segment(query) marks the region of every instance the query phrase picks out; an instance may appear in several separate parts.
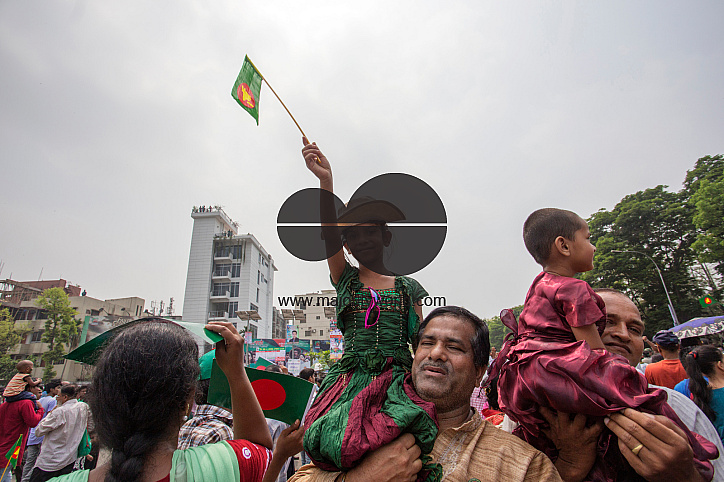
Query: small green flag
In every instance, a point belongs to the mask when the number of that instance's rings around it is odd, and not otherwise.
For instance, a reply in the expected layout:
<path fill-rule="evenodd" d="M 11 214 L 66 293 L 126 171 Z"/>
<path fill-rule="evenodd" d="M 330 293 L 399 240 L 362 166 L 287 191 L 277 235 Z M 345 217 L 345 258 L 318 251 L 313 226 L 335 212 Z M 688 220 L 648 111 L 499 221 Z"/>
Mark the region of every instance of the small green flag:
<path fill-rule="evenodd" d="M 281 421 L 292 425 L 298 418 L 301 422 L 312 401 L 314 384 L 300 378 L 289 375 L 247 368 L 245 370 L 264 413 L 265 417 Z M 208 394 L 208 403 L 231 410 L 231 396 L 227 378 L 214 360 Z"/>
<path fill-rule="evenodd" d="M 8 465 L 12 465 L 12 468 L 15 469 L 17 465 L 22 442 L 23 435 L 20 434 L 19 438 L 6 454 L 5 457 L 8 461 Z"/>
<path fill-rule="evenodd" d="M 698 300 L 701 306 L 704 307 L 712 306 L 712 305 L 717 303 L 717 301 L 713 299 L 710 295 L 706 295 Z"/>
<path fill-rule="evenodd" d="M 254 66 L 250 59 L 246 56 L 240 72 L 232 89 L 231 95 L 239 104 L 243 108 L 256 119 L 257 125 L 259 124 L 258 112 L 258 106 L 262 81 L 263 77 Z"/>

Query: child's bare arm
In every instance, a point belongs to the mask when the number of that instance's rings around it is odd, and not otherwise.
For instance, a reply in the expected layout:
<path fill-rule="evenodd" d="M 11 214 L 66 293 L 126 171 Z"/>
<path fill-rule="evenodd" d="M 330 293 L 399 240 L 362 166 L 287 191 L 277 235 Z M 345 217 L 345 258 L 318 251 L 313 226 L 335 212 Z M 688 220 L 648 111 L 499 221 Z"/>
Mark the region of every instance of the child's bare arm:
<path fill-rule="evenodd" d="M 333 194 L 333 182 L 331 166 L 327 159 L 315 143 L 310 144 L 308 140 L 304 136 L 303 141 L 304 145 L 302 152 L 307 168 L 320 180 L 320 188 Z M 333 283 L 337 283 L 343 272 L 346 264 L 342 249 L 333 254 L 327 259 Z M 322 196 L 320 209 L 322 219 L 336 219 L 336 211 L 329 198 Z M 335 225 L 327 225 L 323 231 L 326 240 L 330 245 L 330 250 L 336 248 L 336 242 L 340 237 L 339 228 Z"/>
<path fill-rule="evenodd" d="M 605 349 L 604 345 L 598 332 L 597 328 L 595 324 L 585 326 L 581 327 L 570 327 L 576 339 L 580 341 L 582 340 L 587 342 L 592 349 Z"/>

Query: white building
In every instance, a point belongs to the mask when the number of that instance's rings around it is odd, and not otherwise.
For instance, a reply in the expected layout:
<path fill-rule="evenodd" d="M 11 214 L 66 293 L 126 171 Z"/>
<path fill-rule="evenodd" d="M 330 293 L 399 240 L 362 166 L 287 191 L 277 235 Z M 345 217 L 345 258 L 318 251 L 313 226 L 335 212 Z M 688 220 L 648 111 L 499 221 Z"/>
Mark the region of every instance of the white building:
<path fill-rule="evenodd" d="M 329 341 L 330 329 L 330 322 L 336 318 L 335 308 L 336 306 L 336 291 L 333 289 L 328 289 L 304 294 L 296 295 L 294 299 L 296 304 L 295 308 L 303 310 L 304 316 L 301 320 L 295 320 L 290 323 L 297 332 L 300 339 L 307 339 L 311 342 L 318 341 Z"/>
<path fill-rule="evenodd" d="M 272 312 L 274 272 L 277 270 L 271 257 L 252 234 L 238 234 L 238 226 L 219 206 L 211 208 L 194 208 L 191 215 L 194 220 L 182 317 L 184 321 L 203 323 L 214 320 L 236 322 L 239 329 L 246 329 L 246 322 L 240 322 L 235 314 L 237 310 L 243 311 L 252 310 L 259 312 L 261 320 L 248 322 L 254 338 L 272 338 L 273 310 Z"/>

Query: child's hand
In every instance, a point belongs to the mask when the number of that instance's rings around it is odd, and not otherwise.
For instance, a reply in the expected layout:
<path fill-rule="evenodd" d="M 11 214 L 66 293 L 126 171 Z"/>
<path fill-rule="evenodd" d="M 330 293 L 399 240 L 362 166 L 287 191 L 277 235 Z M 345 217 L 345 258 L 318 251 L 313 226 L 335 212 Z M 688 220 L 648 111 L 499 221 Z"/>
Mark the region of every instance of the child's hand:
<path fill-rule="evenodd" d="M 302 154 L 305 160 L 307 167 L 321 182 L 326 181 L 331 181 L 332 177 L 331 166 L 327 159 L 315 143 L 310 144 L 306 137 L 303 137 L 304 146 L 302 150 Z"/>
<path fill-rule="evenodd" d="M 281 432 L 280 436 L 277 440 L 274 452 L 284 460 L 295 455 L 303 450 L 303 438 L 306 428 L 297 421 Z"/>

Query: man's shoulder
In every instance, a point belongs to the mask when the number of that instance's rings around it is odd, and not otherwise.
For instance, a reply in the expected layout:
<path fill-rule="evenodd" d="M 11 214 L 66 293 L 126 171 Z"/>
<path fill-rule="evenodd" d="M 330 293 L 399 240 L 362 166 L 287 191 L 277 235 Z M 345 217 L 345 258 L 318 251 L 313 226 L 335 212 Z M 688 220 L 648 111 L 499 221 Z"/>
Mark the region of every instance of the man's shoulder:
<path fill-rule="evenodd" d="M 471 460 L 477 467 L 470 467 L 473 474 L 476 470 L 482 474 L 495 473 L 499 480 L 513 481 L 524 480 L 534 480 L 557 481 L 561 479 L 549 458 L 529 444 L 518 437 L 495 427 L 492 423 L 484 420 L 480 434 L 474 446 L 472 458 L 475 462 Z"/>
<path fill-rule="evenodd" d="M 483 419 L 483 429 L 481 435 L 478 439 L 476 445 L 483 445 L 492 448 L 504 446 L 514 450 L 517 454 L 534 456 L 541 452 L 523 440 L 518 437 L 498 428 L 490 422 Z"/>

